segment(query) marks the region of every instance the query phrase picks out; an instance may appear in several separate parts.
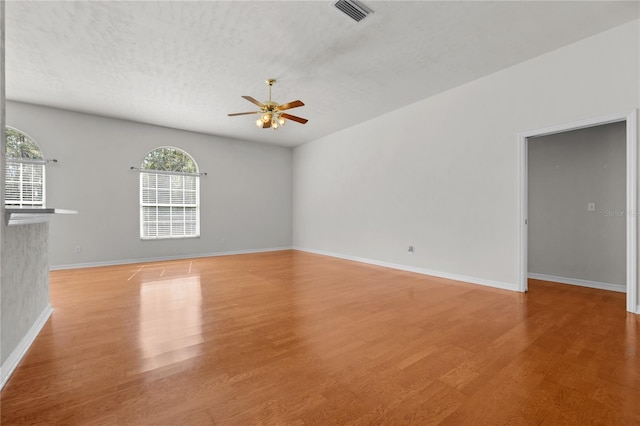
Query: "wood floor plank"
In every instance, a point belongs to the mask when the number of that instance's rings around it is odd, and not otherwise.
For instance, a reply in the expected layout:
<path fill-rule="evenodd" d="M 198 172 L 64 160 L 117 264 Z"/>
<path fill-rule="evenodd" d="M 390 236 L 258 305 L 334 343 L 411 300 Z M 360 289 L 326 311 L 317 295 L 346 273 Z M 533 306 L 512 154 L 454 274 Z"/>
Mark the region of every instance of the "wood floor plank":
<path fill-rule="evenodd" d="M 295 251 L 181 260 L 51 272 L 50 280 L 53 314 L 0 395 L 0 423 L 4 425 L 57 424 L 102 425 L 222 425 L 441 424 L 452 425 L 551 424 L 640 424 L 640 316 L 625 313 L 625 294 L 531 280 L 526 295 Z"/>

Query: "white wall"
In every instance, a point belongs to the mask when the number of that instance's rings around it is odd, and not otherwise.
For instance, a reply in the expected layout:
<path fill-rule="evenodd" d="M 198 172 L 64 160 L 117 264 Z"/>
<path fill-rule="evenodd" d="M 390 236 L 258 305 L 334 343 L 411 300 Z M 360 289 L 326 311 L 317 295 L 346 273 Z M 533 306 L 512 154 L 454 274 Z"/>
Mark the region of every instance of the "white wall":
<path fill-rule="evenodd" d="M 32 224 L 4 227 L 2 237 L 1 278 L 2 282 L 0 294 L 1 327 L 0 354 L 2 365 L 2 374 L 0 374 L 0 382 L 4 382 L 8 374 L 15 366 L 15 362 L 21 358 L 23 353 L 31 342 L 24 342 L 25 336 L 33 333 L 32 329 L 41 317 L 47 318 L 50 313 L 49 289 L 48 239 L 49 223 L 44 223 Z M 36 334 L 42 325 L 37 326 Z"/>
<path fill-rule="evenodd" d="M 357 257 L 515 289 L 518 275 L 518 154 L 517 133 L 601 115 L 631 110 L 639 106 L 639 22 L 632 22 L 432 97 L 351 128 L 294 149 L 294 246 L 346 257 Z M 415 255 L 407 254 L 408 244 L 415 245 Z"/>
<path fill-rule="evenodd" d="M 624 291 L 626 283 L 626 122 L 610 124 L 528 139 L 528 272 L 565 279 L 577 279 L 618 286 Z M 587 211 L 588 202 L 595 202 L 596 211 Z"/>
<path fill-rule="evenodd" d="M 6 150 L 5 146 L 6 140 L 6 136 L 4 131 L 5 127 L 6 110 L 5 77 L 5 19 L 4 15 L 5 7 L 4 9 L 5 3 L 0 0 L 0 200 L 4 200 L 5 184 L 5 173 L 4 169 Z M 2 248 L 2 238 L 4 227 L 4 223 L 0 223 L 0 258 L 1 260 Z M 0 201 L 0 220 L 5 216 L 4 203 Z"/>
<path fill-rule="evenodd" d="M 4 200 L 5 174 L 4 169 L 6 149 L 5 146 L 6 142 L 5 127 L 5 120 L 6 114 L 5 109 L 6 105 L 5 98 L 5 33 L 4 2 L 0 2 L 0 200 Z M 2 272 L 5 268 L 2 255 L 3 252 L 2 247 L 4 244 L 4 236 L 6 228 L 4 219 L 5 215 L 5 210 L 4 203 L 0 201 L 0 308 L 2 300 L 2 293 L 4 288 L 2 276 Z M 4 346 L 2 342 L 2 323 L 0 323 L 0 366 L 6 357 L 1 353 Z M 3 375 L 1 365 L 0 367 L 0 381 Z M 0 311 L 0 322 L 2 320 Z"/>
<path fill-rule="evenodd" d="M 142 259 L 199 255 L 212 253 L 290 247 L 292 242 L 291 169 L 291 149 L 217 137 L 10 101 L 7 105 L 7 124 L 28 133 L 40 146 L 46 158 L 55 158 L 59 163 L 46 165 L 47 205 L 51 207 L 79 210 L 76 216 L 57 216 L 51 219 L 50 236 L 50 262 L 53 268 L 68 265 L 111 263 Z M 139 237 L 139 174 L 128 168 L 139 165 L 147 152 L 159 146 L 173 146 L 183 149 L 194 157 L 201 171 L 209 174 L 201 178 L 201 237 L 196 239 L 141 241 Z M 81 253 L 73 252 L 76 245 L 81 247 Z"/>
<path fill-rule="evenodd" d="M 51 312 L 49 301 L 49 276 L 47 251 L 48 223 L 6 227 L 4 202 L 0 202 L 0 364 L 0 389 L 2 388 Z M 5 121 L 4 24 L 4 2 L 0 2 L 0 132 L 0 200 L 4 200 Z"/>

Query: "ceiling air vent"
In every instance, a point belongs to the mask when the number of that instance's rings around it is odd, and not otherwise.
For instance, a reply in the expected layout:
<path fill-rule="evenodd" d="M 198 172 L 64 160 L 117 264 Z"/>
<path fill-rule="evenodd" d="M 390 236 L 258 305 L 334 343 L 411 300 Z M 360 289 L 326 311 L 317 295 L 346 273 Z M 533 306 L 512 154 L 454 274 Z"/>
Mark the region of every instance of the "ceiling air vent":
<path fill-rule="evenodd" d="M 332 3 L 334 7 L 348 16 L 352 19 L 358 22 L 362 21 L 366 16 L 374 11 L 360 2 L 356 0 L 339 0 Z"/>

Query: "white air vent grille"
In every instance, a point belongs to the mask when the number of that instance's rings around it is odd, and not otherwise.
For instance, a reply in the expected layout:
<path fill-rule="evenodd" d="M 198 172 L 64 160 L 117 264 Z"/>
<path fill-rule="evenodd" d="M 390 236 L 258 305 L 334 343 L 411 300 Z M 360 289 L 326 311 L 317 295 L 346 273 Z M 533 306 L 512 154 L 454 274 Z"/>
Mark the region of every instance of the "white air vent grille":
<path fill-rule="evenodd" d="M 360 2 L 356 0 L 339 0 L 332 3 L 334 7 L 357 22 L 361 21 L 371 13 L 374 11 L 372 10 Z"/>

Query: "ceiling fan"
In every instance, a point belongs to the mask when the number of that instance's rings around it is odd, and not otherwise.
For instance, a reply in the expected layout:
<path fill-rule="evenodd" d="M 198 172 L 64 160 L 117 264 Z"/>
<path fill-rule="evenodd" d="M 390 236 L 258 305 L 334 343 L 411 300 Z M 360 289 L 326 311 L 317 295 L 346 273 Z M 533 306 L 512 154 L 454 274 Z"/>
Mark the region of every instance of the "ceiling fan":
<path fill-rule="evenodd" d="M 281 126 L 285 124 L 286 120 L 291 120 L 305 125 L 308 121 L 307 119 L 288 114 L 282 111 L 294 108 L 304 106 L 303 101 L 297 100 L 287 103 L 281 105 L 271 100 L 271 89 L 277 80 L 269 79 L 265 81 L 269 87 L 269 101 L 262 103 L 250 96 L 241 96 L 245 99 L 258 106 L 261 110 L 257 111 L 227 114 L 230 116 L 234 116 L 256 114 L 261 114 L 260 118 L 256 121 L 256 126 L 262 128 L 272 128 L 276 130 Z"/>

